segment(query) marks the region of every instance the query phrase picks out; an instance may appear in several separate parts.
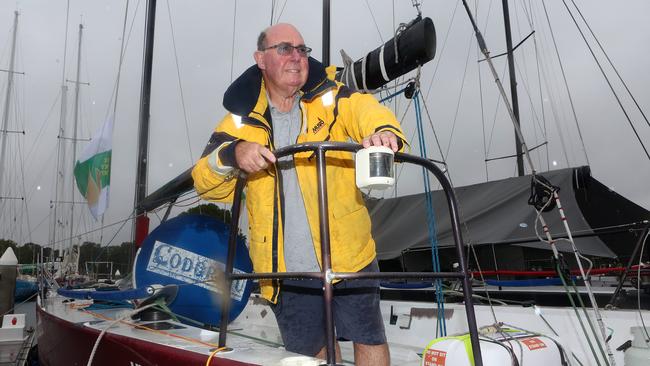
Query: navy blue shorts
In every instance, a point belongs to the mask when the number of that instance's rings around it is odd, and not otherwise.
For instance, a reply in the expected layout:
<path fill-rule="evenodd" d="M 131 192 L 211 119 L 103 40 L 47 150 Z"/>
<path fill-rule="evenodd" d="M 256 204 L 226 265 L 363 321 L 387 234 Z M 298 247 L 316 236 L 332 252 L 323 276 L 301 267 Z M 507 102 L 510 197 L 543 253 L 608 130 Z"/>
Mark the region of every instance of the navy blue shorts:
<path fill-rule="evenodd" d="M 282 284 L 277 304 L 271 304 L 271 308 L 275 314 L 286 350 L 314 357 L 326 345 L 325 322 L 322 283 L 318 280 L 285 280 Z M 347 340 L 362 344 L 375 345 L 386 343 L 385 331 L 380 309 L 379 280 L 363 279 L 342 281 L 334 285 L 334 294 L 333 307 L 336 335 L 339 340 Z M 378 272 L 378 265 L 376 260 L 359 272 Z"/>

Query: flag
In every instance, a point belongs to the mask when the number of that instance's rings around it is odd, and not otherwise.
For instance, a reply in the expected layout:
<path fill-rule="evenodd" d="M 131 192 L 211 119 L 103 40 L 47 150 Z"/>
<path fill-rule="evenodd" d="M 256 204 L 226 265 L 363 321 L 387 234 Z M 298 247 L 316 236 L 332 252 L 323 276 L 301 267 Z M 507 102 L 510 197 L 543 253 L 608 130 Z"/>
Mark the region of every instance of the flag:
<path fill-rule="evenodd" d="M 77 186 L 82 195 L 86 198 L 90 210 L 95 220 L 104 213 L 108 206 L 111 164 L 113 121 L 113 116 L 110 116 L 95 134 L 91 142 L 86 147 L 75 164 L 74 170 L 74 174 Z"/>

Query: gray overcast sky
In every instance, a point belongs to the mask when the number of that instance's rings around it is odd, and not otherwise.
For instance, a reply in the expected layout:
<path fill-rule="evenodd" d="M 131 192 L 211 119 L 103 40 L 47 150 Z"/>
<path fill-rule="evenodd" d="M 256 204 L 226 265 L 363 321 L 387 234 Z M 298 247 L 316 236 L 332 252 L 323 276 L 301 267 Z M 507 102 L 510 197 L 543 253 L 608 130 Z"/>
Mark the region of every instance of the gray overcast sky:
<path fill-rule="evenodd" d="M 259 0 L 233 1 L 158 1 L 152 94 L 149 193 L 181 172 L 196 160 L 213 128 L 224 113 L 220 99 L 231 79 L 251 65 L 256 35 L 271 22 L 272 2 Z M 10 125 L 27 132 L 25 136 L 9 135 L 4 179 L 20 179 L 22 160 L 30 219 L 20 218 L 5 200 L 0 237 L 12 236 L 15 241 L 47 243 L 53 224 L 50 202 L 53 196 L 63 66 L 67 1 L 62 0 L 0 1 L 0 68 L 8 69 L 14 9 L 20 11 L 16 70 L 26 74 L 16 76 L 15 99 Z M 433 18 L 438 38 L 437 57 L 423 68 L 421 81 L 429 111 L 456 186 L 486 181 L 482 119 L 485 123 L 488 157 L 513 154 L 512 130 L 496 95 L 496 88 L 484 63 L 476 64 L 479 57 L 470 24 L 460 2 L 453 0 L 423 0 L 423 15 Z M 545 1 L 576 110 L 593 176 L 643 207 L 650 208 L 650 164 L 560 0 Z M 517 60 L 522 123 L 530 147 L 544 141 L 541 128 L 545 123 L 548 134 L 550 169 L 587 164 L 563 86 L 541 1 L 511 1 L 512 24 L 515 44 L 529 33 L 533 22 L 537 34 L 518 49 Z M 109 109 L 116 79 L 126 1 L 70 1 L 65 79 L 75 79 L 79 22 L 84 24 L 81 80 L 91 85 L 81 87 L 79 137 L 88 138 L 103 121 Z M 650 2 L 643 0 L 614 1 L 584 0 L 576 2 L 646 114 L 650 108 Z M 105 225 L 127 218 L 132 208 L 145 1 L 129 1 L 128 41 L 122 73 L 114 135 L 110 208 L 106 214 Z M 390 38 L 397 24 L 409 21 L 417 14 L 409 1 L 371 0 L 332 1 L 332 63 L 341 64 L 337 51 L 344 48 L 355 60 Z M 315 57 L 321 59 L 321 1 L 277 0 L 273 19 L 293 23 L 301 30 Z M 475 13 L 493 54 L 502 53 L 504 46 L 500 1 L 481 1 Z M 622 99 L 643 141 L 650 145 L 650 130 L 626 95 Z M 415 193 L 422 179 L 417 170 L 406 170 L 400 179 L 399 194 Z M 510 160 L 489 164 L 490 180 L 514 175 L 514 164 Z M 77 206 L 75 234 L 94 228 L 85 206 Z M 67 237 L 69 209 L 60 204 L 61 222 L 58 238 Z M 427 127 L 428 156 L 441 159 L 431 129 Z M 3 184 L 3 194 L 20 195 L 18 180 Z M 411 107 L 402 124 L 411 137 L 415 122 Z M 547 169 L 546 149 L 534 155 L 540 171 Z M 407 101 L 401 100 L 391 104 L 399 118 L 407 111 Z M 541 97 L 534 57 L 536 45 L 542 76 Z M 129 238 L 130 228 L 128 223 L 116 237 L 116 244 Z M 65 136 L 71 136 L 72 108 L 69 104 Z M 115 234 L 118 224 L 104 230 L 104 244 Z M 503 57 L 495 61 L 498 72 L 505 70 Z M 0 80 L 3 99 L 7 81 L 4 72 Z M 69 83 L 68 101 L 74 100 L 74 86 Z M 623 90 L 618 80 L 612 81 L 617 91 Z M 71 188 L 65 188 L 66 200 L 70 200 Z M 99 231 L 88 239 L 99 241 Z M 479 68 L 483 94 L 479 93 Z M 22 144 L 22 158 L 18 153 L 18 144 Z"/>

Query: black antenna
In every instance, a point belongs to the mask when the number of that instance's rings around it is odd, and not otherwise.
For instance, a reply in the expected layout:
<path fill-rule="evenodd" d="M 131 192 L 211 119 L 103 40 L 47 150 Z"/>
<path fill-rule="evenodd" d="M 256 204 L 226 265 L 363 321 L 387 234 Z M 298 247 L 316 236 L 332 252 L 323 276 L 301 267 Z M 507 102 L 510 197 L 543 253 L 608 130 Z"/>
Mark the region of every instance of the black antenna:
<path fill-rule="evenodd" d="M 322 62 L 325 67 L 330 66 L 330 15 L 331 7 L 330 0 L 323 0 L 323 20 L 322 35 L 323 39 L 322 54 Z"/>
<path fill-rule="evenodd" d="M 510 22 L 508 0 L 502 0 L 502 3 L 507 51 L 507 56 L 509 71 L 510 87 L 512 107 L 515 123 L 520 127 L 520 120 L 518 104 L 518 100 L 516 76 L 512 42 Z M 515 133 L 516 151 L 516 156 L 518 176 L 524 176 L 524 170 L 523 153 L 520 139 L 517 133 Z"/>
<path fill-rule="evenodd" d="M 135 187 L 135 196 L 134 201 L 136 218 L 145 213 L 140 206 L 140 204 L 146 196 L 147 180 L 147 163 L 150 113 L 150 104 L 152 69 L 156 5 L 156 0 L 148 0 L 147 5 L 147 11 L 145 28 L 143 71 L 141 89 L 139 120 L 137 169 Z M 139 232 L 137 226 L 135 232 Z M 133 249 L 135 252 L 135 244 Z"/>

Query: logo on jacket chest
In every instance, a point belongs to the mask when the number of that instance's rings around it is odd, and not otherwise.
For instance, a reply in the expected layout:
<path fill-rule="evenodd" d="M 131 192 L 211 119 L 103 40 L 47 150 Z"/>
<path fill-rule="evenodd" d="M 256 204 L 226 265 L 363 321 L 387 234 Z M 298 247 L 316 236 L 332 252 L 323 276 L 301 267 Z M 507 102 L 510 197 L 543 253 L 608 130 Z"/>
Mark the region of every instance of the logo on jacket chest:
<path fill-rule="evenodd" d="M 325 124 L 325 122 L 319 118 L 318 117 L 318 121 L 312 128 L 312 133 L 315 134 L 322 129 L 322 128 Z"/>

